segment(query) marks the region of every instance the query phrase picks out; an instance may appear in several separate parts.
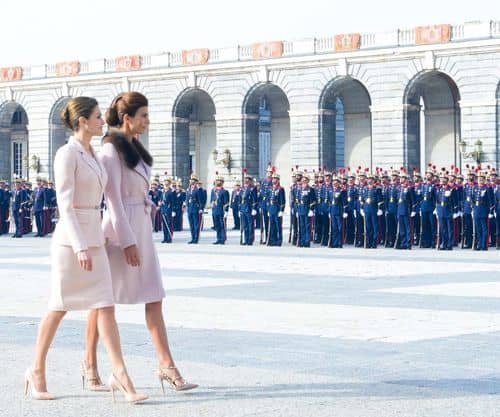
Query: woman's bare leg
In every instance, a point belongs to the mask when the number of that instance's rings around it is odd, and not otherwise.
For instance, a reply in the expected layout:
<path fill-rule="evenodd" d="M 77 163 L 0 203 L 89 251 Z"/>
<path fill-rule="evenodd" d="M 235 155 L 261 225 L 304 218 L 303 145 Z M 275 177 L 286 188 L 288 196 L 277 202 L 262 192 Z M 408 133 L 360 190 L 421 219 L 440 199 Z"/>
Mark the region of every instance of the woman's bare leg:
<path fill-rule="evenodd" d="M 98 323 L 98 311 L 95 309 L 89 311 L 87 320 L 86 333 L 86 348 L 85 357 L 86 363 L 88 367 L 93 369 L 97 369 L 97 348 L 99 336 L 97 321 Z"/>
<path fill-rule="evenodd" d="M 118 328 L 115 317 L 114 306 L 102 308 L 97 310 L 97 321 L 98 331 L 101 336 L 111 362 L 113 373 L 118 380 L 122 383 L 127 392 L 132 393 L 136 392 L 132 382 L 128 376 L 122 353 Z"/>
<path fill-rule="evenodd" d="M 166 328 L 162 310 L 162 301 L 150 303 L 145 305 L 146 324 L 151 335 L 154 347 L 157 352 L 161 369 L 175 366 L 169 347 Z"/>
<path fill-rule="evenodd" d="M 41 321 L 39 327 L 35 350 L 35 357 L 32 366 L 33 380 L 36 390 L 40 392 L 47 392 L 47 387 L 45 374 L 46 370 L 46 360 L 48 351 L 56 333 L 59 325 L 66 312 L 64 311 L 49 311 Z"/>

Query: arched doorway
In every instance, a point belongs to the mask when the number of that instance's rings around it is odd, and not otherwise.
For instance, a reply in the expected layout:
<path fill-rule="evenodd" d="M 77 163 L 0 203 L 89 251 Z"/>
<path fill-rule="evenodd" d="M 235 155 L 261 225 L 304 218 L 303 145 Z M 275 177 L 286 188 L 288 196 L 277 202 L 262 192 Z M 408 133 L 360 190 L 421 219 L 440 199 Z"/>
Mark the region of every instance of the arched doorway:
<path fill-rule="evenodd" d="M 49 117 L 49 161 L 49 174 L 52 179 L 54 175 L 53 166 L 55 155 L 58 149 L 66 143 L 72 131 L 64 126 L 61 117 L 61 113 L 70 98 L 68 97 L 62 97 L 54 104 Z"/>
<path fill-rule="evenodd" d="M 174 175 L 181 178 L 183 182 L 187 183 L 191 172 L 196 173 L 207 189 L 214 179 L 216 169 L 212 154 L 213 150 L 216 149 L 216 123 L 215 119 L 216 109 L 212 99 L 208 93 L 198 88 L 190 88 L 181 93 L 177 99 L 173 109 L 173 115 L 175 119 L 173 137 L 173 157 Z"/>
<path fill-rule="evenodd" d="M 248 94 L 243 105 L 244 122 L 243 133 L 243 167 L 246 167 L 251 175 L 260 179 L 265 178 L 269 161 L 273 164 L 281 175 L 283 186 L 289 181 L 291 167 L 290 126 L 289 112 L 290 106 L 286 94 L 277 86 L 271 83 L 265 83 L 253 87 Z"/>
<path fill-rule="evenodd" d="M 367 90 L 359 81 L 349 77 L 342 77 L 332 80 L 325 88 L 321 96 L 319 106 L 319 115 L 320 164 L 330 169 L 344 167 L 355 166 L 372 167 L 372 155 L 371 114 L 370 110 L 371 100 Z"/>
<path fill-rule="evenodd" d="M 29 166 L 32 162 L 28 157 L 28 120 L 27 113 L 21 105 L 13 101 L 3 103 L 0 107 L 0 178 L 11 182 L 16 177 L 28 179 L 29 173 Z M 32 155 L 38 157 L 40 155 Z"/>
<path fill-rule="evenodd" d="M 417 75 L 408 85 L 404 96 L 405 112 L 404 141 L 405 145 L 405 164 L 407 168 L 418 167 L 422 172 L 429 162 L 439 167 L 449 167 L 458 163 L 459 159 L 457 144 L 460 140 L 460 110 L 459 103 L 460 97 L 457 85 L 448 75 L 438 71 L 427 71 Z"/>

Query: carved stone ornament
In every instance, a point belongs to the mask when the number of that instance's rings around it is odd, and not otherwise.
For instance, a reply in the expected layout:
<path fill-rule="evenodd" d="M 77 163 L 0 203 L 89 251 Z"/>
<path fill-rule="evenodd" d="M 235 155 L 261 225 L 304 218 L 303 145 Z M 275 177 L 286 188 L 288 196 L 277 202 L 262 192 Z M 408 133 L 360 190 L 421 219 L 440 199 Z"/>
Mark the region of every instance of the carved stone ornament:
<path fill-rule="evenodd" d="M 131 55 L 129 56 L 122 56 L 115 58 L 115 70 L 118 71 L 131 71 L 140 69 L 141 65 L 140 55 Z"/>
<path fill-rule="evenodd" d="M 343 34 L 335 35 L 334 42 L 335 47 L 335 51 L 345 51 L 358 50 L 360 47 L 360 38 L 361 38 L 359 33 L 353 33 L 349 34 Z"/>
<path fill-rule="evenodd" d="M 59 76 L 74 76 L 79 74 L 80 70 L 80 62 L 78 61 L 67 61 L 63 62 L 60 62 L 56 64 L 56 75 Z"/>
<path fill-rule="evenodd" d="M 209 55 L 209 49 L 203 48 L 198 49 L 186 50 L 182 50 L 182 65 L 200 65 L 208 63 Z"/>
<path fill-rule="evenodd" d="M 278 58 L 283 55 L 283 41 L 274 41 L 272 42 L 257 43 L 252 45 L 252 59 L 261 59 Z"/>
<path fill-rule="evenodd" d="M 424 44 L 443 43 L 449 42 L 451 39 L 451 25 L 447 24 L 441 24 L 443 25 L 421 26 L 415 28 L 415 43 L 418 45 Z"/>
<path fill-rule="evenodd" d="M 12 67 L 0 68 L 0 80 L 3 81 L 14 81 L 21 80 L 22 78 L 22 74 L 23 72 L 22 67 L 18 66 L 19 67 Z"/>

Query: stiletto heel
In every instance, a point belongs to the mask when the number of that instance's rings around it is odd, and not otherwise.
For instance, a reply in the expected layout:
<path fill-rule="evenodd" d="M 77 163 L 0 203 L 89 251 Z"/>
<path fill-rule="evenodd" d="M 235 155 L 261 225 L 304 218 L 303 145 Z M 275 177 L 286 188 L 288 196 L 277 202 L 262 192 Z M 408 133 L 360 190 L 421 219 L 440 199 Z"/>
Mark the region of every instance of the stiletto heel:
<path fill-rule="evenodd" d="M 26 398 L 29 393 L 33 399 L 38 400 L 53 400 L 55 397 L 51 394 L 45 391 L 46 392 L 37 391 L 34 384 L 33 380 L 33 376 L 31 368 L 28 368 L 25 372 L 25 385 L 24 389 Z"/>
<path fill-rule="evenodd" d="M 116 402 L 114 390 L 114 387 L 111 387 L 110 391 L 111 389 L 112 401 L 114 403 Z"/>
<path fill-rule="evenodd" d="M 158 376 L 160 380 L 162 388 L 163 394 L 165 393 L 163 382 L 164 380 L 168 382 L 172 389 L 176 391 L 186 391 L 194 389 L 198 387 L 198 384 L 188 383 L 184 379 L 180 374 L 178 370 L 175 366 L 170 366 L 166 368 L 160 368 L 158 371 Z M 175 372 L 179 375 L 175 377 L 168 377 L 166 370 L 170 370 L 172 369 L 177 371 Z"/>
<path fill-rule="evenodd" d="M 103 384 L 98 373 L 96 368 L 89 367 L 86 360 L 82 360 L 81 365 L 82 389 L 85 389 L 85 384 L 89 390 L 94 391 L 98 391 L 102 392 L 110 390 L 108 389 L 110 388 Z"/>
<path fill-rule="evenodd" d="M 137 404 L 142 402 L 148 399 L 148 396 L 138 393 L 131 393 L 127 392 L 125 388 L 121 383 L 115 376 L 114 374 L 111 374 L 109 378 L 108 383 L 110 389 L 112 393 L 113 402 L 115 402 L 115 396 L 114 391 L 116 390 L 121 391 L 124 395 L 126 401 L 130 403 Z"/>

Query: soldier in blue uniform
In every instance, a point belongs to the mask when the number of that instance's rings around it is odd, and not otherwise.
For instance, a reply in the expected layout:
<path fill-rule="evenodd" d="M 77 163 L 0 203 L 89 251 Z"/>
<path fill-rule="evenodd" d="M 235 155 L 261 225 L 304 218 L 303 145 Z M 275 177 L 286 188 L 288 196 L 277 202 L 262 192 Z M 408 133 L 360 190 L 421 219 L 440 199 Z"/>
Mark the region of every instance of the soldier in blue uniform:
<path fill-rule="evenodd" d="M 469 249 L 473 248 L 473 233 L 474 229 L 472 215 L 472 200 L 473 198 L 472 193 L 473 189 L 476 184 L 476 176 L 473 170 L 469 170 L 468 175 L 467 173 L 468 180 L 463 187 L 463 199 L 461 209 L 463 214 L 462 219 L 463 228 L 462 235 L 462 248 Z"/>
<path fill-rule="evenodd" d="M 418 247 L 420 245 L 421 229 L 421 208 L 420 208 L 422 200 L 422 177 L 420 173 L 414 168 L 413 178 L 413 182 L 414 198 L 415 198 L 414 205 L 414 209 L 415 215 L 413 218 L 413 230 L 412 243 Z"/>
<path fill-rule="evenodd" d="M 264 244 L 266 242 L 266 238 L 264 235 L 269 225 L 266 226 L 266 219 L 268 219 L 267 210 L 267 189 L 263 189 L 261 185 L 260 181 L 254 181 L 254 184 L 257 197 L 256 211 L 256 215 L 254 216 L 255 222 L 255 229 L 260 230 L 260 244 Z"/>
<path fill-rule="evenodd" d="M 438 250 L 452 250 L 453 246 L 453 226 L 452 221 L 453 215 L 457 210 L 457 202 L 455 192 L 455 190 L 448 185 L 448 176 L 443 172 L 440 176 L 440 184 L 436 189 L 436 210 L 438 225 L 438 238 L 436 243 Z"/>
<path fill-rule="evenodd" d="M 316 198 L 314 189 L 309 186 L 309 177 L 305 174 L 302 178 L 302 184 L 296 195 L 296 208 L 298 220 L 298 229 L 297 246 L 302 247 L 310 247 L 311 233 L 311 229 L 314 213 L 314 207 L 316 204 Z"/>
<path fill-rule="evenodd" d="M 397 195 L 397 215 L 398 225 L 397 223 L 398 235 L 396 236 L 395 249 L 411 249 L 412 241 L 412 231 L 410 221 L 415 215 L 415 202 L 414 191 L 408 181 L 408 176 L 406 172 L 402 172 L 400 176 L 401 180 Z"/>
<path fill-rule="evenodd" d="M 45 192 L 45 197 L 46 207 L 44 207 L 44 227 L 43 225 L 44 234 L 53 233 L 55 226 L 55 215 L 57 207 L 57 200 L 56 191 L 52 180 L 48 180 Z"/>
<path fill-rule="evenodd" d="M 315 187 L 316 204 L 315 207 L 315 235 L 314 242 L 323 246 L 327 246 L 328 245 L 330 229 L 329 224 L 329 208 L 327 202 L 327 188 L 332 187 L 331 178 L 331 173 L 329 176 L 328 186 L 325 180 L 325 173 L 321 170 L 318 175 L 318 181 Z"/>
<path fill-rule="evenodd" d="M 200 229 L 201 223 L 200 223 L 203 210 L 202 201 L 203 203 L 203 196 L 198 187 L 198 177 L 193 173 L 190 178 L 190 185 L 186 193 L 186 205 L 191 235 L 191 239 L 187 244 L 197 244 L 199 240 Z"/>
<path fill-rule="evenodd" d="M 476 232 L 476 245 L 475 250 L 488 250 L 488 226 L 487 228 L 488 217 L 492 217 L 494 206 L 492 191 L 486 183 L 486 173 L 482 172 L 478 172 L 478 184 L 474 186 L 472 192 L 473 214 L 474 227 Z"/>
<path fill-rule="evenodd" d="M 259 227 L 264 229 L 265 236 L 263 240 L 261 236 L 261 243 L 265 243 L 268 241 L 269 231 L 269 226 L 268 201 L 269 191 L 273 185 L 272 178 L 276 168 L 269 162 L 266 174 L 266 178 L 260 182 L 260 192 L 258 189 L 258 217 L 260 217 L 261 224 L 259 224 Z"/>
<path fill-rule="evenodd" d="M 269 233 L 267 243 L 268 246 L 281 246 L 283 241 L 283 230 L 282 225 L 283 215 L 286 204 L 286 200 L 284 188 L 280 184 L 280 176 L 275 171 L 272 176 L 272 185 L 268 190 L 268 199 L 269 229 Z"/>
<path fill-rule="evenodd" d="M 384 203 L 382 199 L 381 190 L 375 185 L 375 177 L 372 173 L 367 176 L 367 185 L 360 189 L 360 194 L 359 199 L 361 208 L 360 213 L 364 221 L 364 234 L 365 238 L 364 245 L 365 248 L 377 248 L 378 226 L 377 216 L 383 215 L 381 208 Z"/>
<path fill-rule="evenodd" d="M 500 226 L 498 224 L 499 219 L 495 216 L 496 212 L 495 207 L 492 211 L 492 216 L 489 217 L 489 223 L 488 228 L 490 236 L 489 245 L 491 247 L 498 247 L 498 235 L 497 231 Z M 487 184 L 491 191 L 492 198 L 494 204 L 496 203 L 495 196 L 495 188 L 497 185 L 497 175 L 495 169 L 492 167 L 489 173 L 489 178 L 487 178 Z"/>
<path fill-rule="evenodd" d="M 200 230 L 202 231 L 204 228 L 204 219 L 205 209 L 207 205 L 208 198 L 208 194 L 207 190 L 203 187 L 203 183 L 199 181 L 198 182 L 198 186 L 201 197 L 202 212 L 200 218 Z M 215 226 L 214 229 L 215 231 Z"/>
<path fill-rule="evenodd" d="M 345 212 L 347 215 L 346 220 L 345 243 L 352 245 L 355 243 L 357 217 L 359 213 L 358 198 L 358 188 L 355 184 L 355 175 L 350 173 L 349 173 L 347 177 L 347 183 L 345 187 L 346 191 L 347 205 Z"/>
<path fill-rule="evenodd" d="M 174 188 L 174 192 L 175 198 L 173 212 L 172 216 L 174 217 L 174 231 L 183 231 L 183 218 L 184 210 L 186 199 L 186 193 L 183 189 L 181 180 L 177 178 L 177 180 L 171 184 Z"/>
<path fill-rule="evenodd" d="M 223 188 L 224 180 L 222 176 L 217 174 L 215 181 L 215 186 L 211 192 L 210 203 L 212 210 L 212 215 L 216 232 L 216 240 L 213 244 L 219 245 L 220 244 L 225 244 L 227 238 L 226 229 L 227 224 L 226 223 L 227 215 L 230 203 L 230 199 L 229 192 Z"/>
<path fill-rule="evenodd" d="M 0 235 L 9 233 L 10 223 L 10 207 L 12 194 L 8 184 L 6 181 L 0 181 L 0 216 L 2 221 L 0 225 Z"/>
<path fill-rule="evenodd" d="M 420 236 L 420 248 L 433 248 L 436 246 L 435 239 L 435 227 L 436 220 L 435 213 L 436 205 L 435 201 L 436 193 L 435 195 L 434 175 L 431 169 L 429 167 L 426 173 L 426 181 L 420 185 L 419 189 L 421 198 L 420 205 L 421 229 Z"/>
<path fill-rule="evenodd" d="M 160 212 L 162 223 L 163 239 L 161 243 L 171 243 L 173 238 L 173 223 L 175 202 L 176 198 L 174 190 L 172 188 L 172 181 L 171 177 L 167 177 L 164 181 L 164 185 L 161 199 L 159 203 L 160 207 Z"/>
<path fill-rule="evenodd" d="M 257 203 L 257 195 L 256 190 L 253 184 L 253 178 L 244 170 L 244 185 L 241 191 L 240 216 L 241 223 L 240 240 L 240 245 L 253 245 L 255 237 L 254 221 L 253 218 L 257 213 L 256 209 Z"/>
<path fill-rule="evenodd" d="M 347 212 L 345 211 L 348 206 L 347 199 L 347 193 L 342 185 L 339 177 L 335 176 L 333 179 L 332 185 L 326 187 L 326 201 L 325 206 L 329 213 L 329 241 L 328 246 L 331 248 L 343 248 L 344 223 L 344 219 L 347 218 Z"/>
<path fill-rule="evenodd" d="M 298 191 L 301 187 L 302 175 L 302 171 L 295 170 L 292 175 L 292 183 L 290 187 L 290 233 L 289 240 L 293 245 L 297 245 L 298 229 L 298 224 L 297 209 L 296 204 Z"/>
<path fill-rule="evenodd" d="M 234 225 L 232 230 L 240 230 L 240 226 L 239 207 L 241 199 L 240 193 L 241 191 L 241 186 L 240 181 L 236 181 L 233 189 L 231 195 L 231 201 L 230 205 L 232 212 Z"/>
<path fill-rule="evenodd" d="M 495 206 L 494 213 L 494 217 L 496 221 L 496 249 L 499 250 L 500 248 L 500 180 L 495 171 L 494 177 L 492 183 L 492 189 L 494 202 Z"/>
<path fill-rule="evenodd" d="M 37 237 L 41 237 L 45 236 L 43 229 L 43 210 L 46 205 L 45 198 L 45 188 L 43 182 L 41 178 L 37 178 L 37 186 L 34 191 L 34 201 L 33 208 L 37 232 L 35 236 Z"/>
<path fill-rule="evenodd" d="M 385 190 L 385 196 L 384 207 L 386 211 L 386 226 L 385 247 L 394 247 L 396 242 L 397 222 L 397 206 L 399 187 L 400 180 L 399 177 L 399 171 L 393 170 L 391 174 L 391 182 Z"/>
<path fill-rule="evenodd" d="M 12 238 L 21 238 L 23 235 L 23 206 L 28 197 L 26 191 L 22 187 L 22 181 L 18 179 L 15 182 L 15 190 L 13 191 L 12 212 L 15 224 L 15 232 Z"/>
<path fill-rule="evenodd" d="M 159 187 L 159 183 L 155 182 L 152 182 L 149 192 L 149 197 L 151 201 L 152 201 L 156 208 L 158 208 L 162 197 L 161 192 Z M 153 228 L 154 232 L 158 232 L 162 229 L 161 214 L 161 210 L 155 210 L 155 217 L 153 221 Z"/>

